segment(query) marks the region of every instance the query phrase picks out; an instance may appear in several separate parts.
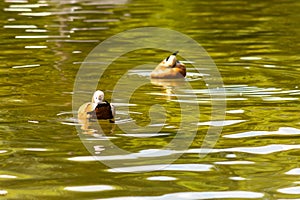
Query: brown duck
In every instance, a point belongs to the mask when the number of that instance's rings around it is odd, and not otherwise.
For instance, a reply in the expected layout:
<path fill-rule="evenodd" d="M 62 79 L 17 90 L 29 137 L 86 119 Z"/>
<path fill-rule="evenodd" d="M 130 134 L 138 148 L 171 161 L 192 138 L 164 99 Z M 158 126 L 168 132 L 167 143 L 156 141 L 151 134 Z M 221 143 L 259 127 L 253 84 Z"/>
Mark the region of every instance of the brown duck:
<path fill-rule="evenodd" d="M 178 51 L 175 52 L 169 56 L 160 63 L 158 65 L 155 69 L 151 72 L 150 77 L 154 79 L 169 79 L 184 78 L 186 75 L 186 69 L 185 65 L 180 62 L 176 59 L 176 54 L 177 56 Z"/>
<path fill-rule="evenodd" d="M 104 101 L 104 94 L 102 91 L 98 90 L 93 94 L 92 102 L 90 102 L 86 103 L 81 106 L 80 107 L 78 111 L 78 118 L 79 120 L 92 119 L 108 119 L 111 121 L 113 121 L 115 115 L 115 111 L 114 106 L 109 103 L 106 101 Z"/>

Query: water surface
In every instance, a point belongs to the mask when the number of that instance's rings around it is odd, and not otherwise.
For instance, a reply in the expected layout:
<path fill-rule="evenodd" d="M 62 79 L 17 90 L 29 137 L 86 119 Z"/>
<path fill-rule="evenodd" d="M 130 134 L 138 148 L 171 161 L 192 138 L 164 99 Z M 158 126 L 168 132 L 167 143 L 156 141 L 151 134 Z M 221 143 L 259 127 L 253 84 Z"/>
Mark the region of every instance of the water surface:
<path fill-rule="evenodd" d="M 300 95 L 299 86 L 299 11 L 300 3 L 294 0 L 284 1 L 217 1 L 179 1 L 101 0 L 49 1 L 5 0 L 0 3 L 2 32 L 1 47 L 0 89 L 1 93 L 0 142 L 0 195 L 7 199 L 245 199 L 295 199 L 300 197 L 299 182 L 299 157 L 300 139 L 299 101 Z M 142 70 L 130 70 L 135 66 L 150 62 L 157 63 L 170 53 L 161 50 L 149 49 L 131 52 L 121 57 L 109 67 L 109 71 L 97 87 L 104 91 L 107 99 L 111 100 L 114 84 L 128 69 L 132 76 L 148 80 L 149 84 L 137 89 L 128 103 L 122 98 L 116 103 L 119 117 L 114 125 L 101 121 L 102 132 L 98 130 L 95 121 L 96 131 L 78 132 L 77 120 L 73 115 L 76 111 L 72 106 L 74 82 L 79 68 L 93 48 L 109 37 L 129 29 L 149 26 L 168 28 L 184 33 L 202 45 L 215 62 L 223 78 L 227 104 L 225 120 L 211 121 L 211 94 L 202 77 L 211 75 L 203 66 L 200 76 L 188 63 L 189 81 L 193 88 L 189 90 L 172 85 L 165 87 L 159 83 L 151 83 L 149 78 L 150 66 Z M 173 93 L 180 94 L 188 105 L 199 105 L 200 112 L 196 135 L 188 149 L 182 149 L 178 146 L 166 146 L 175 138 L 180 127 L 180 99 Z M 149 109 L 154 103 L 163 106 L 167 112 L 165 121 L 158 120 L 146 131 L 142 129 L 126 132 L 119 127 L 131 129 L 133 123 L 143 126 L 150 124 Z M 222 133 L 213 149 L 200 149 L 208 128 L 224 126 Z M 109 141 L 130 153 L 124 154 L 109 151 Z M 113 163 L 114 167 L 106 166 L 107 161 Z M 155 128 L 163 126 L 158 134 Z M 204 157 L 198 157 L 203 152 L 208 154 Z M 174 158 L 171 165 L 165 163 Z M 90 95 L 87 90 L 81 93 Z"/>

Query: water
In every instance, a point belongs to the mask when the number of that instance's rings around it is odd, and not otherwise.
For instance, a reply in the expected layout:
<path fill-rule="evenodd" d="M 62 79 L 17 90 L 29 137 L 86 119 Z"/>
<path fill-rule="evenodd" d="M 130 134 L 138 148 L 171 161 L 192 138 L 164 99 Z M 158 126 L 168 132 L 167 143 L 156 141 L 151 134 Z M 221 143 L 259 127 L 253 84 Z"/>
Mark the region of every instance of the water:
<path fill-rule="evenodd" d="M 0 142 L 0 195 L 7 199 L 245 199 L 295 199 L 300 197 L 299 183 L 299 136 L 300 132 L 299 109 L 299 29 L 299 2 L 294 0 L 284 1 L 151 1 L 111 1 L 107 0 L 99 1 L 49 1 L 5 0 L 0 3 L 2 32 L 1 47 L 0 89 L 1 93 Z M 226 118 L 212 121 L 211 96 L 215 90 L 208 90 L 204 77 L 210 77 L 210 71 L 202 65 L 200 74 L 187 62 L 189 76 L 187 80 L 193 88 L 187 89 L 183 84 L 151 82 L 148 76 L 153 66 L 149 65 L 134 71 L 132 67 L 151 62 L 157 63 L 169 53 L 155 49 L 143 49 L 125 54 L 111 65 L 98 86 L 106 93 L 106 99 L 112 100 L 114 85 L 127 70 L 133 80 L 149 81 L 135 91 L 128 103 L 124 97 L 115 102 L 119 118 L 114 125 L 100 121 L 101 131 L 97 121 L 91 124 L 92 129 L 86 132 L 81 131 L 73 115 L 76 111 L 72 107 L 76 74 L 87 56 L 99 43 L 116 34 L 129 29 L 151 26 L 169 28 L 188 35 L 204 47 L 216 64 L 222 76 L 226 93 Z M 201 148 L 208 130 L 216 131 L 223 127 L 222 132 L 213 149 Z M 180 105 L 187 105 L 186 109 L 199 109 L 200 115 L 193 115 L 181 125 Z M 87 88 L 79 93 L 89 97 L 91 88 Z M 180 135 L 176 133 L 182 127 L 197 131 L 185 131 Z M 150 121 L 151 109 L 157 121 Z M 133 129 L 135 125 L 148 127 Z M 118 151 L 113 145 L 125 151 Z M 92 72 L 91 77 L 98 76 Z"/>

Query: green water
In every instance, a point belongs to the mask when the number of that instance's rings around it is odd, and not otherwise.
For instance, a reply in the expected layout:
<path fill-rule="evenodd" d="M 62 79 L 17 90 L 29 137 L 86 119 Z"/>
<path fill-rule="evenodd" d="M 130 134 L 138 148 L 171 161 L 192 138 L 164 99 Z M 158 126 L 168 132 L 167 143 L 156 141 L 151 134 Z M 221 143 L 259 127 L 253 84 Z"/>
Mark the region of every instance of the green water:
<path fill-rule="evenodd" d="M 9 199 L 183 199 L 300 199 L 299 164 L 300 155 L 299 78 L 300 2 L 295 0 L 265 1 L 236 0 L 224 1 L 185 1 L 93 0 L 57 1 L 6 0 L 1 2 L 1 36 L 0 93 L 1 97 L 0 136 L 0 198 Z M 199 65 L 198 72 L 191 63 L 187 63 L 188 78 L 182 83 L 155 83 L 148 78 L 153 66 L 146 63 L 158 63 L 171 53 L 162 49 L 141 49 L 123 54 L 109 66 L 95 87 L 104 91 L 107 99 L 116 104 L 117 116 L 115 125 L 104 121 L 91 123 L 90 131 L 81 131 L 76 118 L 77 107 L 72 105 L 77 94 L 85 96 L 81 101 L 89 101 L 95 88 L 81 86 L 75 92 L 78 70 L 83 66 L 101 66 L 101 60 L 91 65 L 85 60 L 96 46 L 110 37 L 127 30 L 143 27 L 159 27 L 174 30 L 186 35 L 202 45 L 213 60 L 222 78 L 226 95 L 226 115 L 224 120 L 219 116 L 212 118 L 214 94 L 219 88 L 211 88 L 207 81 L 214 76 L 208 67 Z M 84 74 L 92 80 L 97 79 L 99 71 L 90 69 Z M 140 81 L 145 84 L 135 89 L 128 101 L 128 90 Z M 128 71 L 128 76 L 122 87 L 117 90 L 115 86 Z M 201 148 L 205 140 L 212 149 Z M 180 46 L 183 41 L 173 41 Z M 187 115 L 182 118 L 182 108 Z M 135 71 L 134 66 L 142 66 Z M 222 129 L 219 137 L 214 137 Z M 116 52 L 123 48 L 117 47 Z M 179 55 L 185 55 L 183 50 Z"/>

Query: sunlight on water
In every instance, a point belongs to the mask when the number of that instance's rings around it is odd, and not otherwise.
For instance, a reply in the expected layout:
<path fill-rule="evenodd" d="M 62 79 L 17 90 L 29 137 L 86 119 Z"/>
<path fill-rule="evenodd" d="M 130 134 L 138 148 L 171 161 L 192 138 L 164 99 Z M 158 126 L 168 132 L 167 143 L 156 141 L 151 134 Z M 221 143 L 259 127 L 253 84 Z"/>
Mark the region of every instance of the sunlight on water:
<path fill-rule="evenodd" d="M 152 170 L 169 171 L 188 171 L 192 172 L 194 171 L 198 172 L 207 171 L 211 171 L 213 167 L 212 165 L 204 164 L 172 164 L 170 165 L 150 165 L 140 166 L 128 167 L 118 168 L 114 168 L 107 170 L 110 172 L 118 172 L 116 173 L 123 172 L 140 172 Z"/>
<path fill-rule="evenodd" d="M 285 173 L 285 174 L 292 175 L 300 175 L 300 168 L 295 168 L 293 169 L 292 169 Z"/>
<path fill-rule="evenodd" d="M 47 151 L 47 149 L 41 148 L 24 148 L 25 151 Z"/>
<path fill-rule="evenodd" d="M 147 180 L 156 181 L 172 181 L 176 180 L 176 178 L 167 176 L 155 176 L 151 177 L 148 177 Z"/>
<path fill-rule="evenodd" d="M 201 126 L 207 125 L 208 126 L 229 126 L 235 124 L 241 123 L 247 121 L 245 120 L 226 120 L 224 121 L 215 121 L 203 122 L 199 122 L 198 125 Z"/>
<path fill-rule="evenodd" d="M 224 161 L 222 162 L 215 162 L 215 164 L 220 165 L 241 165 L 246 164 L 244 165 L 249 164 L 255 164 L 255 162 L 247 161 Z"/>
<path fill-rule="evenodd" d="M 4 175 L 0 175 L 0 179 L 13 179 L 17 178 L 17 176 L 9 175 L 8 175 L 2 174 Z"/>
<path fill-rule="evenodd" d="M 237 114 L 246 112 L 243 110 L 229 110 L 225 112 L 231 114 Z"/>
<path fill-rule="evenodd" d="M 281 193 L 288 194 L 300 194 L 300 186 L 295 186 L 297 187 L 293 187 L 278 189 L 277 191 Z"/>
<path fill-rule="evenodd" d="M 48 48 L 48 46 L 25 46 L 25 49 L 39 49 Z"/>
<path fill-rule="evenodd" d="M 263 58 L 259 57 L 242 57 L 239 59 L 244 60 L 260 60 Z"/>
<path fill-rule="evenodd" d="M 8 192 L 4 190 L 0 190 L 0 196 L 4 196 L 8 194 Z"/>
<path fill-rule="evenodd" d="M 134 134 L 121 134 L 118 136 L 133 137 L 144 138 L 151 137 L 166 136 L 171 134 L 169 133 L 142 133 L 140 134 L 136 133 Z M 160 124 L 159 126 L 161 126 Z"/>
<path fill-rule="evenodd" d="M 240 152 L 252 154 L 268 154 L 290 150 L 295 150 L 300 148 L 300 145 L 277 145 L 273 144 L 273 145 L 260 146 L 256 147 L 238 147 L 223 149 L 200 149 L 191 149 L 187 150 L 187 153 L 201 153 L 206 151 L 214 153 L 221 152 Z"/>
<path fill-rule="evenodd" d="M 106 185 L 91 185 L 87 186 L 73 186 L 65 187 L 64 190 L 79 192 L 95 192 L 111 190 L 116 189 L 112 186 Z"/>
<path fill-rule="evenodd" d="M 45 16 L 49 16 L 53 13 L 47 12 L 43 12 L 35 13 L 31 13 L 25 12 L 27 13 L 20 13 L 20 15 L 26 16 L 41 17 Z M 23 9 L 21 11 L 27 11 L 29 10 Z M 30 9 L 29 11 L 31 11 Z"/>
<path fill-rule="evenodd" d="M 189 200 L 204 199 L 212 199 L 225 198 L 223 199 L 230 198 L 238 198 L 249 199 L 262 198 L 264 195 L 261 193 L 242 191 L 228 191 L 222 192 L 185 192 L 179 193 L 167 194 L 162 196 L 146 197 L 138 196 L 140 197 L 131 197 L 111 198 L 105 200 L 132 200 L 138 199 L 153 200 L 166 200 L 171 199 L 178 200 L 185 199 Z"/>
<path fill-rule="evenodd" d="M 254 137 L 261 136 L 276 135 L 280 135 L 284 136 L 285 135 L 287 136 L 298 135 L 300 134 L 300 130 L 295 128 L 286 127 L 282 127 L 277 131 L 252 131 L 236 134 L 229 135 L 225 135 L 222 137 L 229 138 L 237 138 Z"/>
<path fill-rule="evenodd" d="M 229 177 L 230 180 L 241 181 L 248 180 L 246 178 L 240 177 Z"/>
<path fill-rule="evenodd" d="M 34 25 L 4 25 L 3 28 L 11 28 L 15 29 L 13 28 L 27 29 L 33 29 L 38 27 Z"/>
<path fill-rule="evenodd" d="M 16 66 L 11 67 L 15 69 L 22 68 L 29 68 L 38 67 L 41 65 L 37 64 L 30 64 L 32 65 L 28 65 Z"/>

